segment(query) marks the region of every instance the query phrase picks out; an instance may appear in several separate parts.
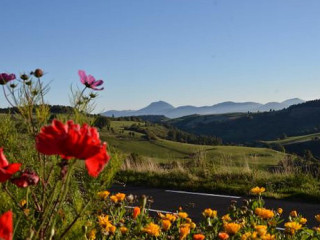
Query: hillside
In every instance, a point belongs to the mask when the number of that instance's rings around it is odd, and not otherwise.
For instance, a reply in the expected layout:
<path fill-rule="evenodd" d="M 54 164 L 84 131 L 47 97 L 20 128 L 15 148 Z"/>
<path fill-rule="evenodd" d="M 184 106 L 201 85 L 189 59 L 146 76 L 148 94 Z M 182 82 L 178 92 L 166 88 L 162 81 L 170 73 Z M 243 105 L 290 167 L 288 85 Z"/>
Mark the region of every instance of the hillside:
<path fill-rule="evenodd" d="M 213 114 L 218 114 L 238 112 L 259 112 L 274 110 L 280 110 L 288 107 L 295 104 L 303 103 L 305 101 L 297 98 L 292 98 L 294 99 L 289 99 L 282 102 L 271 102 L 264 104 L 253 102 L 235 102 L 229 101 L 216 104 L 209 106 L 203 106 L 199 107 L 193 106 L 184 106 L 174 107 L 170 104 L 166 102 L 162 101 L 154 102 L 146 107 L 139 110 L 126 110 L 122 111 L 112 110 L 102 113 L 102 115 L 111 117 L 112 116 L 117 117 L 130 116 L 153 115 L 163 115 L 169 118 L 176 118 L 196 114 L 202 115 Z"/>
<path fill-rule="evenodd" d="M 174 126 L 186 131 L 196 134 L 213 135 L 222 138 L 224 142 L 241 143 L 250 143 L 263 140 L 272 140 L 280 138 L 285 135 L 290 136 L 296 136 L 314 133 L 320 130 L 320 100 L 316 100 L 292 106 L 284 110 L 259 113 L 242 113 L 215 115 L 208 115 L 204 116 L 194 115 L 167 121 Z"/>
<path fill-rule="evenodd" d="M 287 138 L 271 141 L 265 141 L 264 143 L 268 145 L 280 144 L 285 148 L 286 152 L 290 153 L 294 153 L 299 155 L 302 156 L 308 156 L 309 158 L 313 156 L 314 157 L 318 159 L 320 159 L 320 133 L 313 133 L 315 134 L 311 134 L 299 136 L 285 137 Z M 309 152 L 309 156 L 307 154 L 308 150 Z M 313 154 L 310 156 L 310 153 Z"/>
<path fill-rule="evenodd" d="M 157 134 L 157 138 L 153 140 L 148 140 L 144 134 L 127 129 L 134 124 L 138 125 L 139 124 L 143 125 L 145 123 L 128 121 L 111 121 L 111 128 L 113 128 L 113 132 L 107 131 L 105 130 L 101 132 L 101 137 L 108 142 L 110 146 L 128 154 L 134 154 L 144 158 L 152 159 L 157 162 L 167 163 L 173 161 L 186 161 L 194 159 L 195 155 L 201 152 L 206 155 L 206 159 L 209 159 L 217 165 L 228 165 L 233 164 L 241 166 L 247 164 L 251 167 L 266 169 L 267 167 L 277 165 L 279 161 L 284 157 L 284 154 L 270 149 L 262 148 L 256 148 L 232 146 L 214 146 L 191 144 L 181 143 L 167 140 L 158 136 L 165 136 L 166 129 L 162 126 L 150 126 L 147 128 Z M 135 135 L 131 135 L 133 131 Z"/>

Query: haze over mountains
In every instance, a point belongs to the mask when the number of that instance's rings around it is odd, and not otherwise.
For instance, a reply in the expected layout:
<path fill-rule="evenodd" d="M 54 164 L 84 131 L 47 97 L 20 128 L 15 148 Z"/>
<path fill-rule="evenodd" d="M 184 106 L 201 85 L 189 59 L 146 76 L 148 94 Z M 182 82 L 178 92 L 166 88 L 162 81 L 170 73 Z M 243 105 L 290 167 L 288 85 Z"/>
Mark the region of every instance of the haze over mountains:
<path fill-rule="evenodd" d="M 106 111 L 101 115 L 118 117 L 131 116 L 154 115 L 163 115 L 169 118 L 176 118 L 189 115 L 197 114 L 201 115 L 214 114 L 218 114 L 240 112 L 261 112 L 273 110 L 280 110 L 288 107 L 292 105 L 299 104 L 305 102 L 304 100 L 297 98 L 292 98 L 294 99 L 289 99 L 282 102 L 271 102 L 264 104 L 259 103 L 255 102 L 231 102 L 231 101 L 219 103 L 211 106 L 204 106 L 200 107 L 192 106 L 183 106 L 175 107 L 168 103 L 163 101 L 154 102 L 150 104 L 146 107 L 138 110 L 125 110 L 121 111 L 115 110 Z"/>

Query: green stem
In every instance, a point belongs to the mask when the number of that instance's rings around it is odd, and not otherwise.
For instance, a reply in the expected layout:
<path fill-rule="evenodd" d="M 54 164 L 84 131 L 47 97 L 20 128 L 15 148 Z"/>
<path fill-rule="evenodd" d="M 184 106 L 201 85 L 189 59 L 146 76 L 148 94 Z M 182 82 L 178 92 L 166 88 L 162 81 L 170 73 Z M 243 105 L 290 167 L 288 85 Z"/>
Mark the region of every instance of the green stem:
<path fill-rule="evenodd" d="M 91 202 L 92 200 L 91 198 L 83 208 L 81 211 L 76 217 L 73 221 L 66 229 L 61 235 L 59 239 L 63 239 L 63 238 L 73 226 L 82 215 Z"/>

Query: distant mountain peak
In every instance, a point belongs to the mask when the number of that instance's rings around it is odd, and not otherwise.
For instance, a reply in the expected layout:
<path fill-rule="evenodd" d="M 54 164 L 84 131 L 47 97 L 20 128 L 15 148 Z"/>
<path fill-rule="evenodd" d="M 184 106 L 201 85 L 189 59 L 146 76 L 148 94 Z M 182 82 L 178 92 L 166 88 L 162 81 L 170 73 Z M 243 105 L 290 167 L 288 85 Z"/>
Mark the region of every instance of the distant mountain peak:
<path fill-rule="evenodd" d="M 164 101 L 160 101 L 162 100 L 154 102 L 153 102 L 148 105 L 147 107 L 160 107 L 164 108 L 163 107 L 169 108 L 173 108 L 175 107 L 170 104 Z"/>

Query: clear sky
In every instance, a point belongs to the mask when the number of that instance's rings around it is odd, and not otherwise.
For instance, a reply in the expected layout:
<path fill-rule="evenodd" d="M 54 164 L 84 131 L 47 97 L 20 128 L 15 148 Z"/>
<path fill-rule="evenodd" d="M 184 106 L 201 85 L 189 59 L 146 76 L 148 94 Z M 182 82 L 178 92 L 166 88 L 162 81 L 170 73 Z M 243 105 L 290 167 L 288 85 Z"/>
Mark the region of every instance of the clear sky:
<path fill-rule="evenodd" d="M 40 67 L 47 73 L 45 81 L 52 81 L 48 99 L 51 104 L 67 104 L 70 85 L 78 83 L 77 69 L 83 69 L 97 78 L 105 80 L 105 89 L 97 100 L 98 104 L 98 111 L 114 109 L 137 109 L 145 106 L 153 101 L 164 100 L 176 106 L 183 105 L 211 105 L 224 101 L 255 101 L 263 103 L 270 101 L 281 101 L 289 98 L 298 97 L 306 100 L 320 98 L 320 0 L 314 0 L 78 0 L 1 0 L 0 43 L 1 54 L 0 61 L 0 72 L 21 72 Z M 1 96 L 0 106 L 4 104 Z"/>

